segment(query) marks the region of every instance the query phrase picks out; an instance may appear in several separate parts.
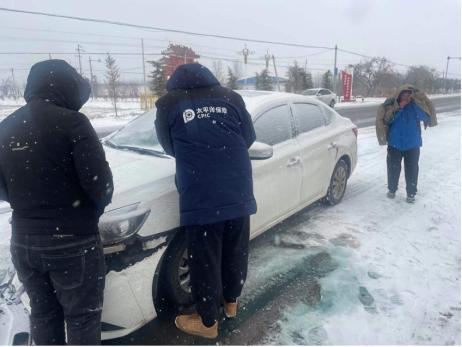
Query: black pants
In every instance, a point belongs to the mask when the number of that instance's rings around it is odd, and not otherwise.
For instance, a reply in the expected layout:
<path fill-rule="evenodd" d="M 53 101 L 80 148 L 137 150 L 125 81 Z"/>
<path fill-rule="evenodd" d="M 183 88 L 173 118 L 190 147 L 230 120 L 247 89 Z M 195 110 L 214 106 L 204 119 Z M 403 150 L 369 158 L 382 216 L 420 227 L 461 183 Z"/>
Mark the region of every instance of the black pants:
<path fill-rule="evenodd" d="M 105 266 L 103 250 L 99 236 L 95 235 L 59 237 L 40 235 L 30 235 L 14 234 L 11 241 L 12 260 L 18 275 L 30 299 L 31 311 L 31 330 L 33 341 L 38 345 L 62 345 L 66 343 L 64 322 L 66 321 L 67 343 L 71 345 L 100 344 L 101 338 L 101 318 L 105 280 Z"/>
<path fill-rule="evenodd" d="M 415 195 L 417 192 L 417 188 L 419 168 L 419 164 L 420 148 L 417 148 L 405 151 L 401 151 L 389 146 L 388 149 L 387 161 L 388 181 L 388 189 L 392 192 L 396 192 L 401 171 L 401 162 L 404 157 L 404 168 L 405 174 L 407 195 Z"/>
<path fill-rule="evenodd" d="M 250 217 L 246 217 L 207 225 L 186 226 L 186 232 L 188 243 L 189 261 L 191 272 L 192 295 L 198 312 L 206 326 L 211 326 L 218 318 L 221 297 L 227 302 L 235 302 L 240 295 L 247 275 L 248 258 L 250 227 Z"/>

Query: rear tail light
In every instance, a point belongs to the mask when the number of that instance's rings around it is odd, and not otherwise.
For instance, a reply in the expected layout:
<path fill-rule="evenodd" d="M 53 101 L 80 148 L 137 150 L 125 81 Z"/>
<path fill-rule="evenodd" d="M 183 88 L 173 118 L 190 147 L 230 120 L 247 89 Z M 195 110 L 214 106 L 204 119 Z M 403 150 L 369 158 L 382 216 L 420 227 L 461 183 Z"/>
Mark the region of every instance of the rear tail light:
<path fill-rule="evenodd" d="M 358 129 L 359 128 L 356 127 L 352 128 L 353 134 L 354 132 L 356 139 L 358 136 Z"/>

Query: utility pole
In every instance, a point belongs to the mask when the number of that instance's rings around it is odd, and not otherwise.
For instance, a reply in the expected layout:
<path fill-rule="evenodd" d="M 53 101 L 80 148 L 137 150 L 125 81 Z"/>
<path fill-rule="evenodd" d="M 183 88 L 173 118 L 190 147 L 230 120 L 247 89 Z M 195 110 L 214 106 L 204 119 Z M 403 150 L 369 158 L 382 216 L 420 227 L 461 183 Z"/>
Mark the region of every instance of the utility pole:
<path fill-rule="evenodd" d="M 336 44 L 335 46 L 334 65 L 333 82 L 333 91 L 336 95 L 337 93 L 337 58 L 337 51 L 338 49 Z"/>
<path fill-rule="evenodd" d="M 81 56 L 81 52 L 85 52 L 84 51 L 80 45 L 81 44 L 78 44 L 76 49 L 78 54 L 79 66 L 79 71 L 82 76 L 82 71 Z"/>
<path fill-rule="evenodd" d="M 17 94 L 17 90 L 15 80 L 14 70 L 15 69 L 11 68 L 12 81 L 13 89 L 14 99 L 16 99 L 18 95 Z"/>
<path fill-rule="evenodd" d="M 461 57 L 452 57 L 448 56 L 447 58 L 447 62 L 445 74 L 444 79 L 444 88 L 446 93 L 447 91 L 448 74 L 448 69 L 450 60 L 453 59 L 459 59 L 457 60 L 461 61 Z"/>
<path fill-rule="evenodd" d="M 144 43 L 143 38 L 141 38 L 141 42 L 142 58 L 143 77 L 143 85 L 144 103 L 144 108 L 147 109 L 147 98 L 146 79 L 145 62 Z"/>
<path fill-rule="evenodd" d="M 279 92 L 281 91 L 280 88 L 279 78 L 278 76 L 277 69 L 275 61 L 275 58 L 273 54 L 272 57 L 272 58 L 275 74 L 277 87 Z"/>
<path fill-rule="evenodd" d="M 247 86 L 247 70 L 248 56 L 254 53 L 252 52 L 247 48 L 246 43 L 244 49 L 240 52 L 243 56 L 244 57 L 245 77 L 244 84 L 246 88 Z"/>
<path fill-rule="evenodd" d="M 270 68 L 269 67 L 269 63 L 272 57 L 269 52 L 269 50 L 267 50 L 267 52 L 264 57 L 265 61 L 266 69 Z"/>
<path fill-rule="evenodd" d="M 101 62 L 100 58 L 95 60 L 91 59 L 91 56 L 89 56 L 89 60 L 90 76 L 91 92 L 91 96 L 93 100 L 94 98 L 94 77 L 92 67 L 92 62 Z"/>

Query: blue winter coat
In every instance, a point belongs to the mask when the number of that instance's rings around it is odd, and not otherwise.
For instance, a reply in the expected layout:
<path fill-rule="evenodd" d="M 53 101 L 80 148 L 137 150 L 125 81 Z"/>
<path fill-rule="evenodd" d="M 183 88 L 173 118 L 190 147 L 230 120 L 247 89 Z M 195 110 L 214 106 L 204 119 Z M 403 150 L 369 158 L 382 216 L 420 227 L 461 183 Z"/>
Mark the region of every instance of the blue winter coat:
<path fill-rule="evenodd" d="M 176 158 L 176 182 L 180 197 L 180 215 L 181 225 L 196 225 L 209 224 L 250 215 L 256 213 L 256 203 L 253 193 L 252 170 L 248 149 L 256 138 L 250 114 L 246 110 L 242 97 L 228 88 L 224 88 L 207 68 L 199 64 L 186 64 L 179 67 L 172 75 L 167 84 L 168 94 L 156 101 L 157 111 L 155 124 L 158 138 L 165 151 Z"/>
<path fill-rule="evenodd" d="M 389 146 L 393 147 L 401 151 L 404 151 L 421 147 L 422 146 L 421 129 L 420 121 L 429 122 L 431 118 L 413 101 L 406 106 L 398 111 L 391 121 L 388 123 L 389 127 L 388 142 Z"/>

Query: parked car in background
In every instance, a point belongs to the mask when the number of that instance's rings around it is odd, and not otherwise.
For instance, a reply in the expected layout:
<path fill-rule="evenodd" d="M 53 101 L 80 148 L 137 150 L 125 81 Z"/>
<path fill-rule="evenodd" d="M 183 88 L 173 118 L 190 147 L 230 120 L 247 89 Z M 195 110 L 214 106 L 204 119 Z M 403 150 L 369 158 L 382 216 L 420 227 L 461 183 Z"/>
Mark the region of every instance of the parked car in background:
<path fill-rule="evenodd" d="M 178 195 L 175 185 L 175 160 L 163 152 L 157 138 L 154 126 L 156 111 L 151 110 L 132 121 L 119 130 L 103 139 L 107 159 L 113 172 L 115 189 L 112 202 L 101 217 L 99 227 L 104 246 L 107 270 L 104 305 L 102 319 L 102 339 L 109 339 L 124 336 L 143 326 L 159 314 L 165 301 L 178 305 L 188 305 L 191 301 L 188 260 L 184 230 L 180 227 Z M 243 97 L 254 122 L 257 140 L 249 150 L 253 168 L 254 190 L 259 212 L 251 217 L 251 239 L 255 237 L 314 202 L 321 200 L 330 205 L 338 204 L 343 198 L 348 180 L 357 163 L 357 128 L 353 123 L 319 101 L 305 96 L 285 93 L 250 91 L 238 91 Z M 20 299 L 28 306 L 27 295 L 23 292 Z M 21 284 L 16 280 L 15 284 L 19 289 Z"/>
<path fill-rule="evenodd" d="M 329 89 L 321 88 L 311 88 L 313 89 L 308 89 L 302 92 L 302 95 L 311 96 L 315 97 L 326 104 L 333 108 L 335 106 L 337 95 L 330 90 Z"/>

